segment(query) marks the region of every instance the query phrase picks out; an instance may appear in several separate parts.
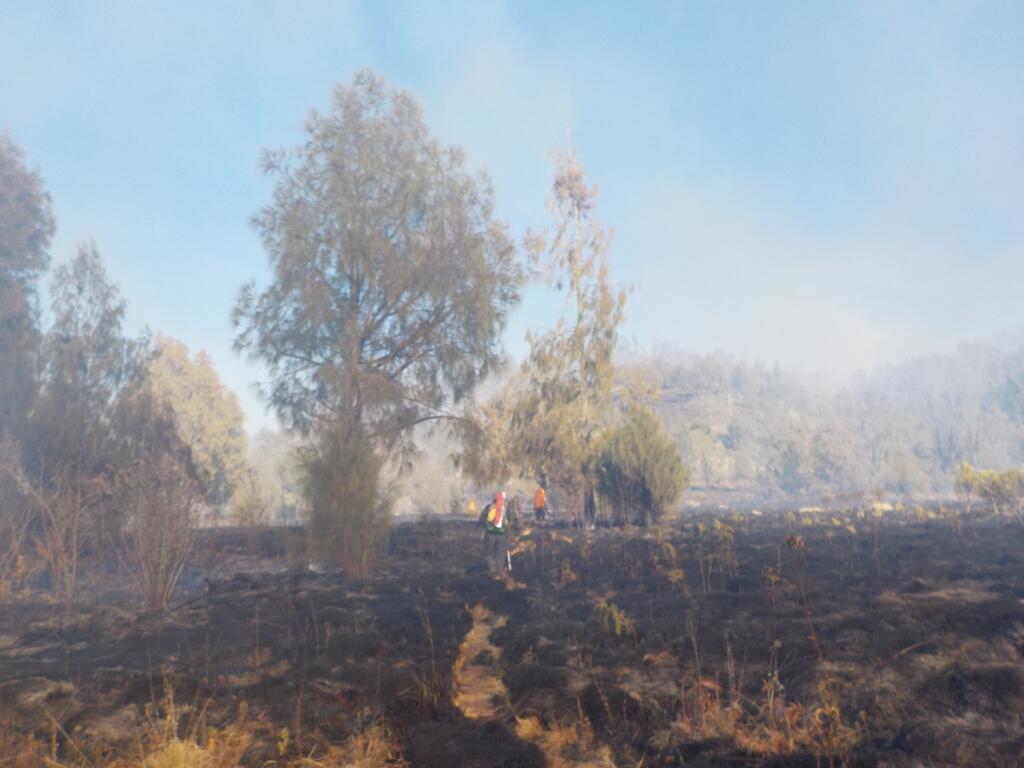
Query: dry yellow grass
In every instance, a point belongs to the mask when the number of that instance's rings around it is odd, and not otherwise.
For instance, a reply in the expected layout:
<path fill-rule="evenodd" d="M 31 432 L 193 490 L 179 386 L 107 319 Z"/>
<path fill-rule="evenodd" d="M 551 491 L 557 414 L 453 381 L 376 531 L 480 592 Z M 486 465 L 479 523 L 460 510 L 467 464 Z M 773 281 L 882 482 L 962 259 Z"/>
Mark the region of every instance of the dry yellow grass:
<path fill-rule="evenodd" d="M 597 741 L 588 722 L 583 717 L 574 722 L 546 726 L 535 716 L 516 719 L 516 733 L 520 739 L 537 745 L 544 754 L 548 768 L 616 768 L 609 747 Z"/>
<path fill-rule="evenodd" d="M 222 732 L 210 736 L 205 744 L 174 738 L 159 746 L 139 763 L 135 762 L 116 764 L 112 768 L 179 768 L 236 768 L 252 741 L 253 733 L 251 728 L 242 725 L 229 727 Z"/>
<path fill-rule="evenodd" d="M 495 615 L 481 604 L 471 608 L 474 624 L 461 643 L 458 656 L 453 667 L 453 701 L 456 707 L 471 719 L 493 719 L 502 715 L 505 710 L 494 702 L 508 700 L 505 686 L 490 667 L 474 663 L 480 654 L 488 654 L 497 659 L 501 652 L 490 640 L 491 632 L 506 625 L 507 617 Z"/>
<path fill-rule="evenodd" d="M 856 726 L 845 722 L 839 707 L 832 682 L 824 677 L 818 683 L 819 705 L 812 708 L 771 695 L 755 706 L 727 705 L 721 700 L 717 683 L 703 679 L 696 681 L 683 692 L 684 705 L 674 727 L 675 732 L 685 740 L 722 739 L 730 740 L 739 748 L 760 755 L 777 755 L 809 750 L 817 755 L 832 756 L 845 754 L 856 744 L 861 734 Z"/>
<path fill-rule="evenodd" d="M 296 764 L 296 768 L 402 768 L 406 765 L 391 733 L 384 723 L 378 720 L 373 722 L 363 730 L 354 734 L 341 746 L 331 746 L 321 757 L 312 756 L 302 759 Z"/>
<path fill-rule="evenodd" d="M 495 615 L 481 603 L 470 609 L 475 622 L 461 644 L 458 657 L 453 667 L 454 703 L 467 717 L 479 720 L 500 719 L 508 714 L 508 692 L 489 664 L 480 664 L 475 661 L 481 654 L 496 659 L 500 657 L 500 651 L 490 640 L 491 631 L 505 625 L 508 617 Z M 588 722 L 582 717 L 576 722 L 546 726 L 536 717 L 516 717 L 516 733 L 520 739 L 536 745 L 544 753 L 548 768 L 615 768 L 608 746 L 597 743 Z"/>

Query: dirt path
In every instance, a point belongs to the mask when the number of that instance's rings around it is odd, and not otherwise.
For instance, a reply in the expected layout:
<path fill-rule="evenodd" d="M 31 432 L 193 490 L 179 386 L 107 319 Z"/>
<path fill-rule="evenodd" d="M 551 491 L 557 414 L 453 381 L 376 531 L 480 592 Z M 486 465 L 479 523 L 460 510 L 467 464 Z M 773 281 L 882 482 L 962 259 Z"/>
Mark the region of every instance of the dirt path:
<path fill-rule="evenodd" d="M 471 609 L 474 624 L 460 645 L 459 654 L 453 667 L 454 694 L 453 699 L 456 706 L 466 717 L 476 720 L 490 720 L 501 719 L 510 714 L 506 688 L 492 666 L 500 656 L 500 651 L 490 640 L 491 632 L 502 627 L 507 623 L 507 617 L 496 615 L 480 603 Z"/>
<path fill-rule="evenodd" d="M 496 673 L 495 664 L 500 657 L 500 650 L 490 640 L 491 633 L 507 624 L 507 616 L 496 615 L 482 604 L 477 604 L 471 610 L 473 625 L 460 646 L 459 654 L 453 667 L 454 701 L 457 708 L 468 718 L 482 721 L 501 720 L 513 715 L 506 688 Z M 536 717 L 515 718 L 516 734 L 521 740 L 535 744 L 544 753 L 548 768 L 615 768 L 610 749 L 594 739 L 588 724 L 581 722 L 547 729 Z"/>

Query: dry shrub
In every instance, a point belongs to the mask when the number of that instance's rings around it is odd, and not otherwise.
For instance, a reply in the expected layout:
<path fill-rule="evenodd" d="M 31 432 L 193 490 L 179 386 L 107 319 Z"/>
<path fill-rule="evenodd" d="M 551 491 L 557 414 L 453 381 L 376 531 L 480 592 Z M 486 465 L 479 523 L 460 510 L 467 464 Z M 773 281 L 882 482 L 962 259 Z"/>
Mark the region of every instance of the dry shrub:
<path fill-rule="evenodd" d="M 160 702 L 148 704 L 141 734 L 136 739 L 142 758 L 116 762 L 107 768 L 237 768 L 253 740 L 257 726 L 247 718 L 247 706 L 244 702 L 235 721 L 221 729 L 209 727 L 206 721 L 206 711 L 210 702 L 190 707 L 187 719 L 184 710 L 175 703 L 173 685 L 165 679 L 163 696 Z M 183 718 L 187 721 L 182 729 Z"/>
<path fill-rule="evenodd" d="M 87 476 L 80 472 L 70 471 L 58 472 L 45 483 L 38 479 L 29 477 L 22 465 L 17 444 L 6 436 L 0 443 L 0 591 L 12 591 L 33 566 L 44 568 L 49 572 L 58 598 L 64 605 L 70 605 L 76 593 L 79 558 L 86 541 L 97 541 L 98 508 L 108 488 L 103 478 Z"/>
<path fill-rule="evenodd" d="M 172 454 L 162 454 L 155 457 L 146 457 L 129 466 L 118 478 L 118 494 L 128 513 L 128 521 L 123 534 L 123 546 L 129 569 L 138 589 L 150 608 L 163 608 L 169 601 L 192 548 L 193 541 L 192 530 L 196 515 L 199 498 L 198 488 L 182 462 Z"/>
<path fill-rule="evenodd" d="M 860 739 L 861 730 L 844 721 L 832 680 L 821 678 L 818 684 L 819 706 L 812 708 L 786 701 L 779 686 L 769 679 L 765 686 L 765 699 L 759 703 L 735 702 L 726 705 L 722 702 L 718 682 L 705 678 L 697 679 L 685 678 L 681 691 L 682 705 L 673 729 L 686 740 L 728 739 L 741 749 L 760 755 L 777 755 L 805 751 L 830 758 L 847 755 Z"/>
<path fill-rule="evenodd" d="M 552 723 L 546 728 L 537 717 L 516 718 L 516 734 L 520 739 L 537 745 L 545 755 L 548 768 L 582 768 L 586 766 L 614 766 L 609 747 L 598 742 L 595 737 L 591 726 L 585 717 L 581 716 L 571 721 Z"/>
<path fill-rule="evenodd" d="M 32 735 L 19 733 L 9 729 L 5 728 L 0 731 L 0 764 L 6 768 L 36 768 L 47 765 L 52 755 L 52 748 L 50 744 Z"/>
<path fill-rule="evenodd" d="M 721 689 L 718 681 L 705 677 L 695 678 L 685 675 L 681 687 L 681 706 L 675 725 L 676 730 L 692 741 L 715 738 L 735 738 L 739 722 L 743 715 L 742 709 L 736 704 L 725 706 L 721 699 Z"/>
<path fill-rule="evenodd" d="M 172 684 L 165 679 L 162 697 L 147 704 L 141 726 L 128 738 L 135 744 L 126 750 L 104 743 L 80 743 L 51 719 L 54 731 L 48 758 L 25 763 L 26 766 L 56 768 L 239 768 L 262 723 L 249 718 L 245 701 L 241 706 L 237 719 L 220 729 L 208 725 L 206 715 L 210 701 L 200 704 L 198 698 L 191 706 L 181 707 L 176 703 Z M 63 743 L 64 760 L 56 760 L 58 735 Z M 130 753 L 113 758 L 114 751 Z M 4 753 L 0 753 L 0 765 L 4 765 L 3 760 Z M 1 736 L 0 746 L 6 746 Z"/>
<path fill-rule="evenodd" d="M 403 768 L 406 764 L 401 755 L 401 750 L 389 728 L 379 718 L 375 718 L 361 730 L 355 733 L 341 746 L 330 746 L 321 757 L 311 756 L 298 761 L 299 768 Z"/>
<path fill-rule="evenodd" d="M 22 557 L 22 548 L 34 519 L 32 505 L 23 488 L 24 477 L 20 454 L 20 446 L 7 434 L 0 438 L 0 584 L 8 584 L 18 569 L 18 564 Z"/>
<path fill-rule="evenodd" d="M 107 481 L 100 477 L 85 477 L 80 473 L 61 474 L 51 481 L 50 487 L 44 491 L 36 489 L 34 495 L 40 511 L 41 529 L 35 541 L 37 556 L 51 574 L 58 597 L 64 605 L 71 605 L 76 593 L 79 561 L 84 541 L 97 538 L 98 508 L 107 491 Z"/>
<path fill-rule="evenodd" d="M 273 499 L 266 491 L 258 474 L 252 470 L 248 470 L 243 476 L 235 490 L 231 500 L 231 510 L 237 525 L 250 530 L 266 525 L 271 515 L 273 508 Z"/>
<path fill-rule="evenodd" d="M 244 753 L 251 742 L 251 733 L 232 726 L 221 733 L 210 736 L 205 745 L 201 745 L 195 742 L 176 739 L 171 740 L 150 754 L 139 764 L 135 763 L 131 764 L 132 768 L 137 765 L 141 768 L 236 768 Z"/>

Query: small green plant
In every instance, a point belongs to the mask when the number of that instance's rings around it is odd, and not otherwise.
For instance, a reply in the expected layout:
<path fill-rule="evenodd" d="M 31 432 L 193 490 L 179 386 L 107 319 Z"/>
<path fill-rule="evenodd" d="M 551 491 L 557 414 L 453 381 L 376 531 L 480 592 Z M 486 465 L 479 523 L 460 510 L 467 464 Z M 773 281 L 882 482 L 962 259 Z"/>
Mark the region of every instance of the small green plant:
<path fill-rule="evenodd" d="M 619 639 L 628 635 L 636 638 L 634 621 L 627 616 L 618 606 L 605 600 L 601 600 L 594 607 L 593 614 L 608 634 L 612 634 Z"/>
<path fill-rule="evenodd" d="M 653 412 L 645 408 L 634 407 L 626 413 L 622 424 L 608 434 L 596 458 L 597 490 L 613 509 L 613 521 L 617 524 L 631 523 L 641 525 L 653 524 L 672 508 L 678 498 L 689 485 L 690 476 L 679 455 L 678 449 Z"/>

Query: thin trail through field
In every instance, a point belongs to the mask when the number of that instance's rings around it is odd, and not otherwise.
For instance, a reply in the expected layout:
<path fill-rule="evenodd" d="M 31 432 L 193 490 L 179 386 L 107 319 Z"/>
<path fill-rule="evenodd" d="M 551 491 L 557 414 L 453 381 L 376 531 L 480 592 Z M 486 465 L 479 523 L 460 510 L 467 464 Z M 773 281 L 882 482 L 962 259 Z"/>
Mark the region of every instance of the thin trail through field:
<path fill-rule="evenodd" d="M 460 646 L 458 656 L 453 667 L 454 701 L 457 708 L 468 718 L 476 720 L 490 720 L 501 719 L 510 714 L 506 687 L 495 673 L 493 665 L 500 656 L 500 650 L 490 640 L 491 632 L 507 624 L 507 617 L 494 614 L 482 604 L 477 604 L 471 610 L 473 624 Z"/>
<path fill-rule="evenodd" d="M 491 632 L 506 625 L 508 617 L 495 614 L 482 604 L 477 604 L 470 610 L 474 623 L 460 645 L 458 656 L 453 666 L 453 700 L 456 707 L 468 718 L 479 721 L 494 721 L 514 717 L 516 734 L 522 740 L 536 745 L 544 753 L 548 768 L 615 768 L 609 747 L 596 741 L 590 732 L 589 725 L 581 722 L 547 729 L 537 717 L 519 717 L 512 711 L 506 687 L 495 670 L 502 651 L 491 642 Z"/>

